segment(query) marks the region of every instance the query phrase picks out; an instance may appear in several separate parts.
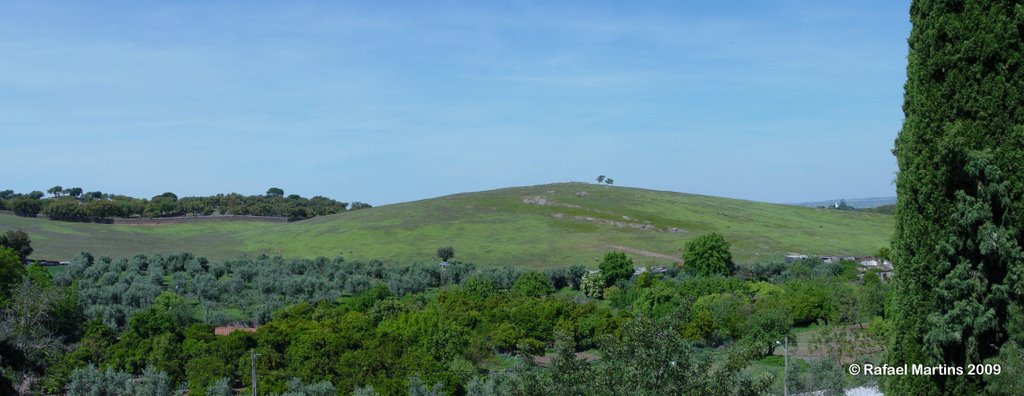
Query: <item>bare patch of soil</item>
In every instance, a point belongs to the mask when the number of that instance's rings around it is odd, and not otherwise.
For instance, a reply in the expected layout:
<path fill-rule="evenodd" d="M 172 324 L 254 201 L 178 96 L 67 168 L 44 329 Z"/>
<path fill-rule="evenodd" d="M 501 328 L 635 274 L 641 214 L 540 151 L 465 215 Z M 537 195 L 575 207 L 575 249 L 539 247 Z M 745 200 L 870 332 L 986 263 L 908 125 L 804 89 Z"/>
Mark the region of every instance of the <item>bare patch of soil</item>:
<path fill-rule="evenodd" d="M 574 216 L 574 220 L 585 221 L 609 225 L 622 228 L 631 228 L 652 231 L 657 229 L 651 224 L 633 223 L 601 219 L 589 216 Z"/>
<path fill-rule="evenodd" d="M 636 254 L 644 256 L 668 260 L 678 263 L 682 263 L 684 261 L 679 257 L 642 250 L 623 246 L 615 245 L 611 245 L 611 248 L 623 251 L 623 252 Z"/>

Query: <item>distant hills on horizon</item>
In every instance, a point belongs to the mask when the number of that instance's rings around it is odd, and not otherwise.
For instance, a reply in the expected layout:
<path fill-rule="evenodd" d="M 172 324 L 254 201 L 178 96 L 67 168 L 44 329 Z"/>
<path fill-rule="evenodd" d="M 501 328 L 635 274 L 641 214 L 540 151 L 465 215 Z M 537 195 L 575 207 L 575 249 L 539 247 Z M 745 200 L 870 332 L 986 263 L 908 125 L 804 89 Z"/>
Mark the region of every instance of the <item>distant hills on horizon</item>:
<path fill-rule="evenodd" d="M 0 232 L 20 228 L 32 236 L 33 258 L 66 261 L 85 250 L 97 256 L 130 257 L 138 253 L 167 255 L 188 252 L 216 261 L 263 254 L 297 258 L 335 257 L 402 263 L 433 262 L 439 246 L 454 246 L 457 259 L 487 267 L 507 265 L 523 268 L 543 269 L 578 264 L 594 266 L 607 251 L 626 251 L 638 266 L 665 266 L 679 263 L 685 243 L 701 235 L 716 231 L 729 241 L 735 261 L 742 263 L 781 259 L 789 252 L 818 255 L 865 256 L 886 245 L 894 229 L 892 216 L 858 211 L 828 210 L 665 191 L 582 183 L 555 183 L 447 195 L 423 200 L 375 207 L 289 222 L 217 221 L 155 225 L 104 224 L 58 221 L 0 213 Z"/>
<path fill-rule="evenodd" d="M 888 197 L 851 198 L 838 198 L 830 200 L 804 202 L 790 204 L 797 206 L 813 207 L 832 206 L 844 199 L 847 205 L 857 209 L 866 209 L 875 208 L 888 205 L 892 205 L 896 203 L 897 197 L 893 196 Z"/>

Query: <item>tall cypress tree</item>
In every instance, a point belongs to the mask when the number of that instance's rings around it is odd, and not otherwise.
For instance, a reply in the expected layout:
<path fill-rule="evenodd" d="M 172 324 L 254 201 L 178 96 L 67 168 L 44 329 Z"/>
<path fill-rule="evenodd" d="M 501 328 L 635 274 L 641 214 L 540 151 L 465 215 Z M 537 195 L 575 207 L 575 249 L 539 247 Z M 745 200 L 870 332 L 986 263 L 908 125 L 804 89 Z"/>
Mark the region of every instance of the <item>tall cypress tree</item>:
<path fill-rule="evenodd" d="M 898 160 L 896 230 L 893 240 L 894 296 L 889 308 L 893 322 L 888 351 L 888 363 L 961 366 L 995 357 L 1006 342 L 1022 342 L 1020 311 L 1024 289 L 1024 158 L 1024 2 L 1008 0 L 974 1 L 940 0 L 914 0 L 910 8 L 911 28 L 904 106 L 905 120 L 893 150 Z M 985 387 L 984 377 L 958 376 L 907 376 L 886 378 L 885 389 L 893 394 L 974 394 Z"/>

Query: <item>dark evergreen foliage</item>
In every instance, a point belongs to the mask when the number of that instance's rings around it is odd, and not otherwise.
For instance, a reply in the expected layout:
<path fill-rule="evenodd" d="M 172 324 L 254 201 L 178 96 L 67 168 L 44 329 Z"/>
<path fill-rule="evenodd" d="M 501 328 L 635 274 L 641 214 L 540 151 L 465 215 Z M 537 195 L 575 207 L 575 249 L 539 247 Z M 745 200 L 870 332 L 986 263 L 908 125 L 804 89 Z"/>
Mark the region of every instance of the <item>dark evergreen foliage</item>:
<path fill-rule="evenodd" d="M 1024 4 L 1012 0 L 978 1 L 917 0 L 912 3 L 910 16 L 913 27 L 910 38 L 904 106 L 905 120 L 893 150 L 898 162 L 896 224 L 892 253 L 896 273 L 891 308 L 892 326 L 888 354 L 888 363 L 961 366 L 995 357 L 1010 337 L 1007 325 L 1017 319 L 1024 291 L 1024 167 Z M 887 394 L 967 394 L 981 392 L 987 381 L 981 376 L 887 376 Z"/>

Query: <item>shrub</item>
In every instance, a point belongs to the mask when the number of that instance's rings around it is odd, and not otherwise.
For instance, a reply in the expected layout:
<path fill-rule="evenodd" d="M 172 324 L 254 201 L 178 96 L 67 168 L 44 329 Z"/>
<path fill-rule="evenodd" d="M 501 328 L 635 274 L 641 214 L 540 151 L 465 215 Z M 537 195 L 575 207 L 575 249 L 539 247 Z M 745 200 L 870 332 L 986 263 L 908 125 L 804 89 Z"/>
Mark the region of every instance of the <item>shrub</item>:
<path fill-rule="evenodd" d="M 31 246 L 31 240 L 28 234 L 22 230 L 8 230 L 7 232 L 0 236 L 0 247 L 6 247 L 12 250 L 23 261 L 33 252 L 33 248 Z"/>
<path fill-rule="evenodd" d="M 453 246 L 447 246 L 443 247 L 439 247 L 437 250 L 437 255 L 441 260 L 446 262 L 451 259 L 455 256 L 455 252 Z"/>
<path fill-rule="evenodd" d="M 716 275 L 727 276 L 731 276 L 735 270 L 735 266 L 733 262 L 729 243 L 720 235 L 716 233 L 711 233 L 699 237 L 686 243 L 684 256 L 685 264 L 691 271 L 700 276 L 712 276 Z"/>
<path fill-rule="evenodd" d="M 633 266 L 633 261 L 627 257 L 625 253 L 613 251 L 606 254 L 601 262 L 599 267 L 604 278 L 605 286 L 610 286 L 614 285 L 620 280 L 628 280 L 632 276 L 634 271 Z"/>
<path fill-rule="evenodd" d="M 601 272 L 589 272 L 584 274 L 581 281 L 580 290 L 589 297 L 596 298 L 601 298 L 604 288 L 605 281 Z"/>
<path fill-rule="evenodd" d="M 26 217 L 35 217 L 41 210 L 42 204 L 38 199 L 34 199 L 27 197 L 18 197 L 8 201 L 6 206 L 12 210 L 16 215 Z"/>
<path fill-rule="evenodd" d="M 549 279 L 541 273 L 530 271 L 520 276 L 513 285 L 512 290 L 515 293 L 526 296 L 533 297 L 542 297 L 552 292 L 552 287 Z"/>

